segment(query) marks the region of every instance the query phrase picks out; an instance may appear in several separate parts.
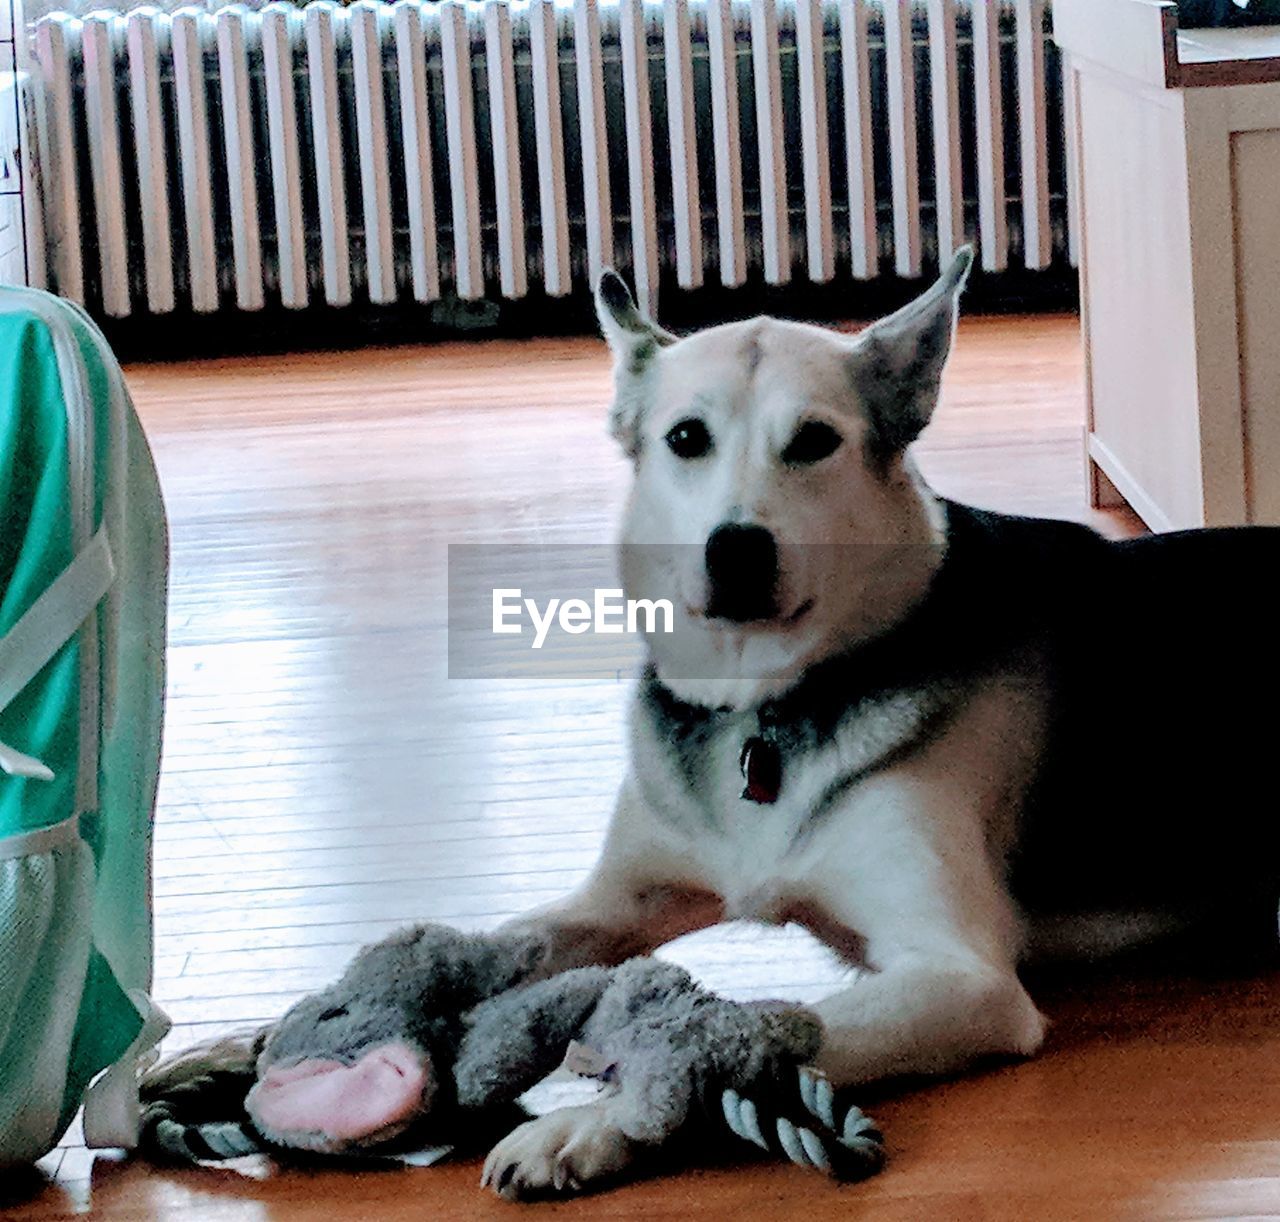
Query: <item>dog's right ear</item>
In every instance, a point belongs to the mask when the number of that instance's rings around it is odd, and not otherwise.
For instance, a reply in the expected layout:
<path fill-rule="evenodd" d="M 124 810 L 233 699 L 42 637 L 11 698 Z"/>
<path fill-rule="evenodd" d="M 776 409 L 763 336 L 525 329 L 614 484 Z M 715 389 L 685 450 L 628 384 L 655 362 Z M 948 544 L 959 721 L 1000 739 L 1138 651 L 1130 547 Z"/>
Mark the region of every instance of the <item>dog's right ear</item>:
<path fill-rule="evenodd" d="M 613 269 L 607 268 L 600 275 L 595 292 L 595 304 L 602 331 L 614 357 L 615 397 L 610 416 L 610 431 L 629 456 L 635 457 L 639 447 L 639 419 L 643 404 L 643 379 L 660 349 L 674 343 L 676 338 L 641 312 L 625 282 Z"/>

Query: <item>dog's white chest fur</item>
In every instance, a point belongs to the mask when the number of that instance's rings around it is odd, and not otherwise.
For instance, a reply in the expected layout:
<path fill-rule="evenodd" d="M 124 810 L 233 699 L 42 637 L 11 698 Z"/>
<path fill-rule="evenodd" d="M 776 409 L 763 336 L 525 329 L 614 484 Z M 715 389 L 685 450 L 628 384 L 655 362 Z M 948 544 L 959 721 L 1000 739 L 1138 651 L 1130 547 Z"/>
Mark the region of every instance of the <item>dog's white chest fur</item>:
<path fill-rule="evenodd" d="M 779 748 L 780 777 L 773 802 L 748 798 L 742 760 L 745 745 L 762 735 L 755 713 L 726 718 L 694 748 L 673 756 L 651 723 L 639 722 L 634 749 L 644 764 L 638 771 L 647 807 L 663 819 L 694 882 L 714 892 L 723 902 L 726 918 L 778 922 L 790 919 L 796 907 L 811 905 L 816 862 L 840 850 L 838 829 L 830 827 L 832 812 L 823 809 L 823 799 L 852 753 L 848 740 L 856 736 L 855 728 L 822 747 L 795 753 Z"/>
<path fill-rule="evenodd" d="M 787 761 L 783 760 L 782 782 L 775 802 L 755 802 L 743 796 L 744 779 L 734 753 L 724 751 L 724 777 L 718 778 L 717 789 L 722 795 L 720 835 L 703 843 L 702 864 L 715 891 L 723 898 L 729 919 L 756 919 L 770 922 L 785 919 L 785 908 L 808 871 L 802 841 L 809 809 L 799 777 L 788 777 Z"/>

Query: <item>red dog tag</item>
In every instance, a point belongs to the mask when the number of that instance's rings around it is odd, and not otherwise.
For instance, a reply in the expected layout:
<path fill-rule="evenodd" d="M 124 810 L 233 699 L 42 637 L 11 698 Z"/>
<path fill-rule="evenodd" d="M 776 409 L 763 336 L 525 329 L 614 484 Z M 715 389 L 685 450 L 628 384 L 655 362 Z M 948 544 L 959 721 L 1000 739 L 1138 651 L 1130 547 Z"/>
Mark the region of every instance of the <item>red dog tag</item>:
<path fill-rule="evenodd" d="M 761 804 L 774 804 L 778 799 L 782 777 L 782 762 L 780 752 L 776 744 L 756 735 L 747 740 L 743 747 L 740 760 L 740 766 L 746 783 L 741 798 Z"/>

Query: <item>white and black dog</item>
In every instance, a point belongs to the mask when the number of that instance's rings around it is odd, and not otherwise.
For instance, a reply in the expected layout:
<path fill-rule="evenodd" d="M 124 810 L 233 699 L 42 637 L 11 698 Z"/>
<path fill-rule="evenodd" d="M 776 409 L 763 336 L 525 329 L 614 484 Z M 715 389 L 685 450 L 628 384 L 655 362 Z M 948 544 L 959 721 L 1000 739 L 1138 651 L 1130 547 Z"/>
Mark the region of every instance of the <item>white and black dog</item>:
<path fill-rule="evenodd" d="M 826 1027 L 819 1067 L 839 1086 L 901 1074 L 950 1073 L 985 1055 L 1035 1053 L 1046 1025 L 1019 978 L 1019 964 L 1039 949 L 1090 955 L 1200 923 L 1227 940 L 1275 930 L 1280 881 L 1280 833 L 1273 765 L 1280 634 L 1270 583 L 1280 571 L 1280 529 L 1205 530 L 1112 544 L 1083 526 L 1005 516 L 942 500 L 923 483 L 908 449 L 933 414 L 972 254 L 963 250 L 935 285 L 905 309 L 853 336 L 765 317 L 676 338 L 642 315 L 615 273 L 601 278 L 596 305 L 616 363 L 612 431 L 635 465 L 622 533 L 624 582 L 631 597 L 675 596 L 677 632 L 652 635 L 631 718 L 631 759 L 599 863 L 577 892 L 522 921 L 553 940 L 551 971 L 588 962 L 614 962 L 725 918 L 799 922 L 865 973 L 817 1007 Z M 525 1192 L 617 1173 L 633 1154 L 602 1106 L 556 1110 L 514 1131 L 489 1159 Z"/>
<path fill-rule="evenodd" d="M 619 961 L 726 918 L 801 923 L 863 973 L 817 1007 L 825 1032 L 817 1066 L 839 1087 L 897 1075 L 951 1073 L 984 1056 L 1035 1053 L 1046 1025 L 1018 974 L 1030 954 L 1093 955 L 1194 927 L 1223 949 L 1275 933 L 1280 871 L 1273 702 L 1280 687 L 1280 626 L 1270 585 L 1280 570 L 1280 529 L 1210 530 L 1111 543 L 1081 525 L 1004 516 L 942 500 L 923 483 L 909 452 L 935 408 L 971 254 L 965 250 L 920 299 L 854 336 L 768 318 L 717 326 L 678 340 L 641 315 L 620 278 L 606 272 L 596 298 L 617 371 L 611 428 L 635 466 L 622 534 L 624 583 L 633 598 L 671 597 L 677 631 L 652 634 L 631 714 L 631 761 L 599 861 L 578 891 L 516 922 L 550 948 L 540 972 Z M 490 1154 L 485 1178 L 507 1196 L 589 1187 L 627 1167 L 640 1152 L 601 1102 L 554 1110 L 515 1129 Z M 252 1071 L 252 1047 L 241 1043 L 178 1064 L 191 1077 L 220 1062 Z"/>

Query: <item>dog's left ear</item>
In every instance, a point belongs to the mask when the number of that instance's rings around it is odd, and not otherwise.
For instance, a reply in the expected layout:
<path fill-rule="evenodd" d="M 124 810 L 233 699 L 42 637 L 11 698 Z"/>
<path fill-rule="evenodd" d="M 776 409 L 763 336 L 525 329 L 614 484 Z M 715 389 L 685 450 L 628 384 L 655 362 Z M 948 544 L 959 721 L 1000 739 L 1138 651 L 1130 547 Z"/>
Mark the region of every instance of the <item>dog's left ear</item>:
<path fill-rule="evenodd" d="M 849 366 L 851 380 L 869 424 L 867 444 L 871 459 L 883 466 L 907 448 L 929 421 L 937 402 L 942 373 L 949 355 L 958 309 L 958 301 L 973 261 L 972 247 L 961 247 L 946 270 L 926 292 L 896 312 L 867 328 L 853 339 Z"/>
<path fill-rule="evenodd" d="M 625 282 L 614 270 L 607 268 L 601 274 L 595 290 L 595 304 L 602 331 L 614 356 L 615 398 L 610 417 L 610 432 L 633 458 L 639 449 L 639 419 L 643 404 L 643 379 L 660 349 L 675 342 L 676 338 L 641 312 Z"/>

